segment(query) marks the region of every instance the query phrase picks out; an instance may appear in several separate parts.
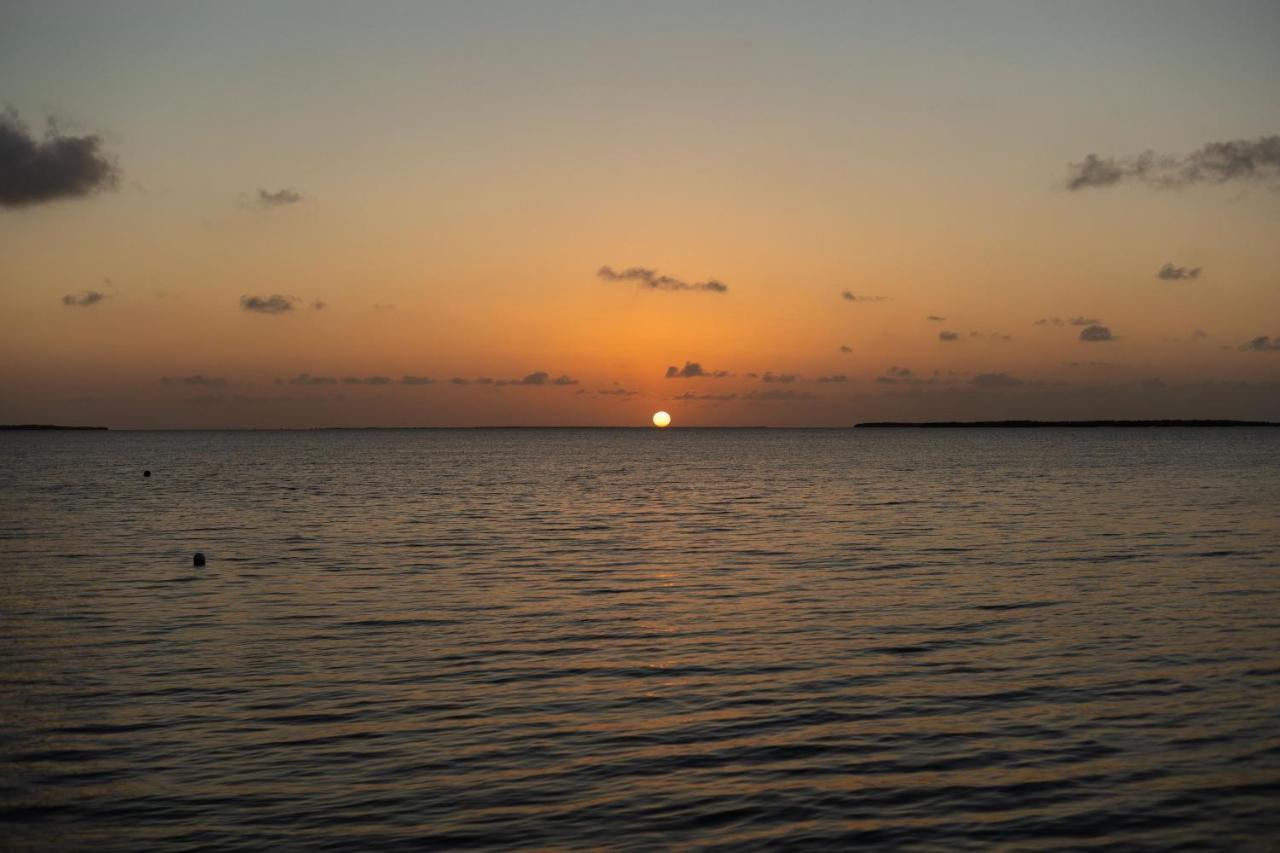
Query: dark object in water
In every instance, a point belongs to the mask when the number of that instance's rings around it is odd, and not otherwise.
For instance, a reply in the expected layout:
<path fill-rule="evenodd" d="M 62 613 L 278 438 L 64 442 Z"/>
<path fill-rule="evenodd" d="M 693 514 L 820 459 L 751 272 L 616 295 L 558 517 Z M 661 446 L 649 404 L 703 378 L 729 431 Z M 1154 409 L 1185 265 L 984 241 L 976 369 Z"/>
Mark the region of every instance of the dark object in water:
<path fill-rule="evenodd" d="M 193 565 L 196 567 L 203 567 L 206 563 L 206 556 L 201 552 L 196 552 L 193 557 Z"/>
<path fill-rule="evenodd" d="M 151 471 L 149 470 L 144 470 L 143 474 L 144 478 L 148 478 L 151 477 Z"/>

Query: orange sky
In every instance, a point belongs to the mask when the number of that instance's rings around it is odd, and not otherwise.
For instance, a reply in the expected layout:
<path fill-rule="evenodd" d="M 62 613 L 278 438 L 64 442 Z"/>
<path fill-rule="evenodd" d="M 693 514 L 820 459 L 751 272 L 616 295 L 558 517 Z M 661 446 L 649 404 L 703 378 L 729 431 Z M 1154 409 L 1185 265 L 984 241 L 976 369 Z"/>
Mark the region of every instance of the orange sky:
<path fill-rule="evenodd" d="M 962 15 L 943 3 L 835 8 L 710 4 L 694 9 L 525 4 L 495 15 L 457 6 L 384 6 L 355 18 L 345 6 L 280 2 L 260 8 L 128 3 L 130 15 L 59 2 L 15 9 L 0 32 L 0 97 L 12 106 L 0 146 L 0 422 L 74 422 L 126 427 L 553 424 L 644 424 L 661 407 L 683 425 L 842 425 L 873 419 L 1176 417 L 1280 418 L 1280 139 L 1278 13 L 1249 3 L 1203 6 L 978 4 Z M 688 284 L 724 282 L 724 292 L 599 277 L 600 266 L 646 269 Z M 1106 166 L 1073 191 L 1067 183 L 1092 153 Z M 723 377 L 665 378 L 688 361 Z M 1132 158 L 1152 149 L 1162 168 L 1144 173 Z M 79 168 L 101 162 L 112 172 L 97 180 Z M 87 152 L 57 146 L 93 136 Z M 517 384 L 544 371 L 546 384 Z"/>

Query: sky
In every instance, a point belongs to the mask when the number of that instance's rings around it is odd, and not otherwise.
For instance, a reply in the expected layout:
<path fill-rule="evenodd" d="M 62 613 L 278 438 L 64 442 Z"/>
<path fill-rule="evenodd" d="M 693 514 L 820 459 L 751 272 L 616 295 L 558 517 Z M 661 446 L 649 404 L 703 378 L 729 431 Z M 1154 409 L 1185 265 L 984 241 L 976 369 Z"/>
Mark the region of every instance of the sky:
<path fill-rule="evenodd" d="M 0 423 L 68 423 L 130 428 L 547 425 L 643 425 L 661 408 L 679 425 L 841 426 L 872 420 L 1175 418 L 1280 419 L 1280 3 L 1270 2 L 442 2 L 0 2 Z"/>

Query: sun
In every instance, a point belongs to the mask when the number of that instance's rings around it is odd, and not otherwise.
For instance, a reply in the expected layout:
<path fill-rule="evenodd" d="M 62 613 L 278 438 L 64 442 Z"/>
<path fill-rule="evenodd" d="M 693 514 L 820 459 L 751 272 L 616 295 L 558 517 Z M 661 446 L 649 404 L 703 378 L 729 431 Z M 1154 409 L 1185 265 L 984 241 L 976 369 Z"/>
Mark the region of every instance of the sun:
<path fill-rule="evenodd" d="M 671 416 L 665 411 L 657 411 L 652 417 L 652 421 L 655 427 L 664 428 L 670 425 L 671 421 Z"/>

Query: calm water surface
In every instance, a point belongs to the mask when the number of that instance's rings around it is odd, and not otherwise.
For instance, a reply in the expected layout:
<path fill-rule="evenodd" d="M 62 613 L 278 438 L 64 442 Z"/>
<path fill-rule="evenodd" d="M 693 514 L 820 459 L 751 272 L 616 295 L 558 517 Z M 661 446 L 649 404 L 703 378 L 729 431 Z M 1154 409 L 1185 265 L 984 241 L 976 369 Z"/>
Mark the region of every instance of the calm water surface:
<path fill-rule="evenodd" d="M 0 845 L 18 849 L 356 849 L 409 847 L 795 847 L 1019 848 L 1276 849 L 1280 827 L 1280 429 L 986 431 L 453 431 L 2 434 L 0 451 Z M 209 556 L 205 570 L 190 567 L 195 550 Z"/>

